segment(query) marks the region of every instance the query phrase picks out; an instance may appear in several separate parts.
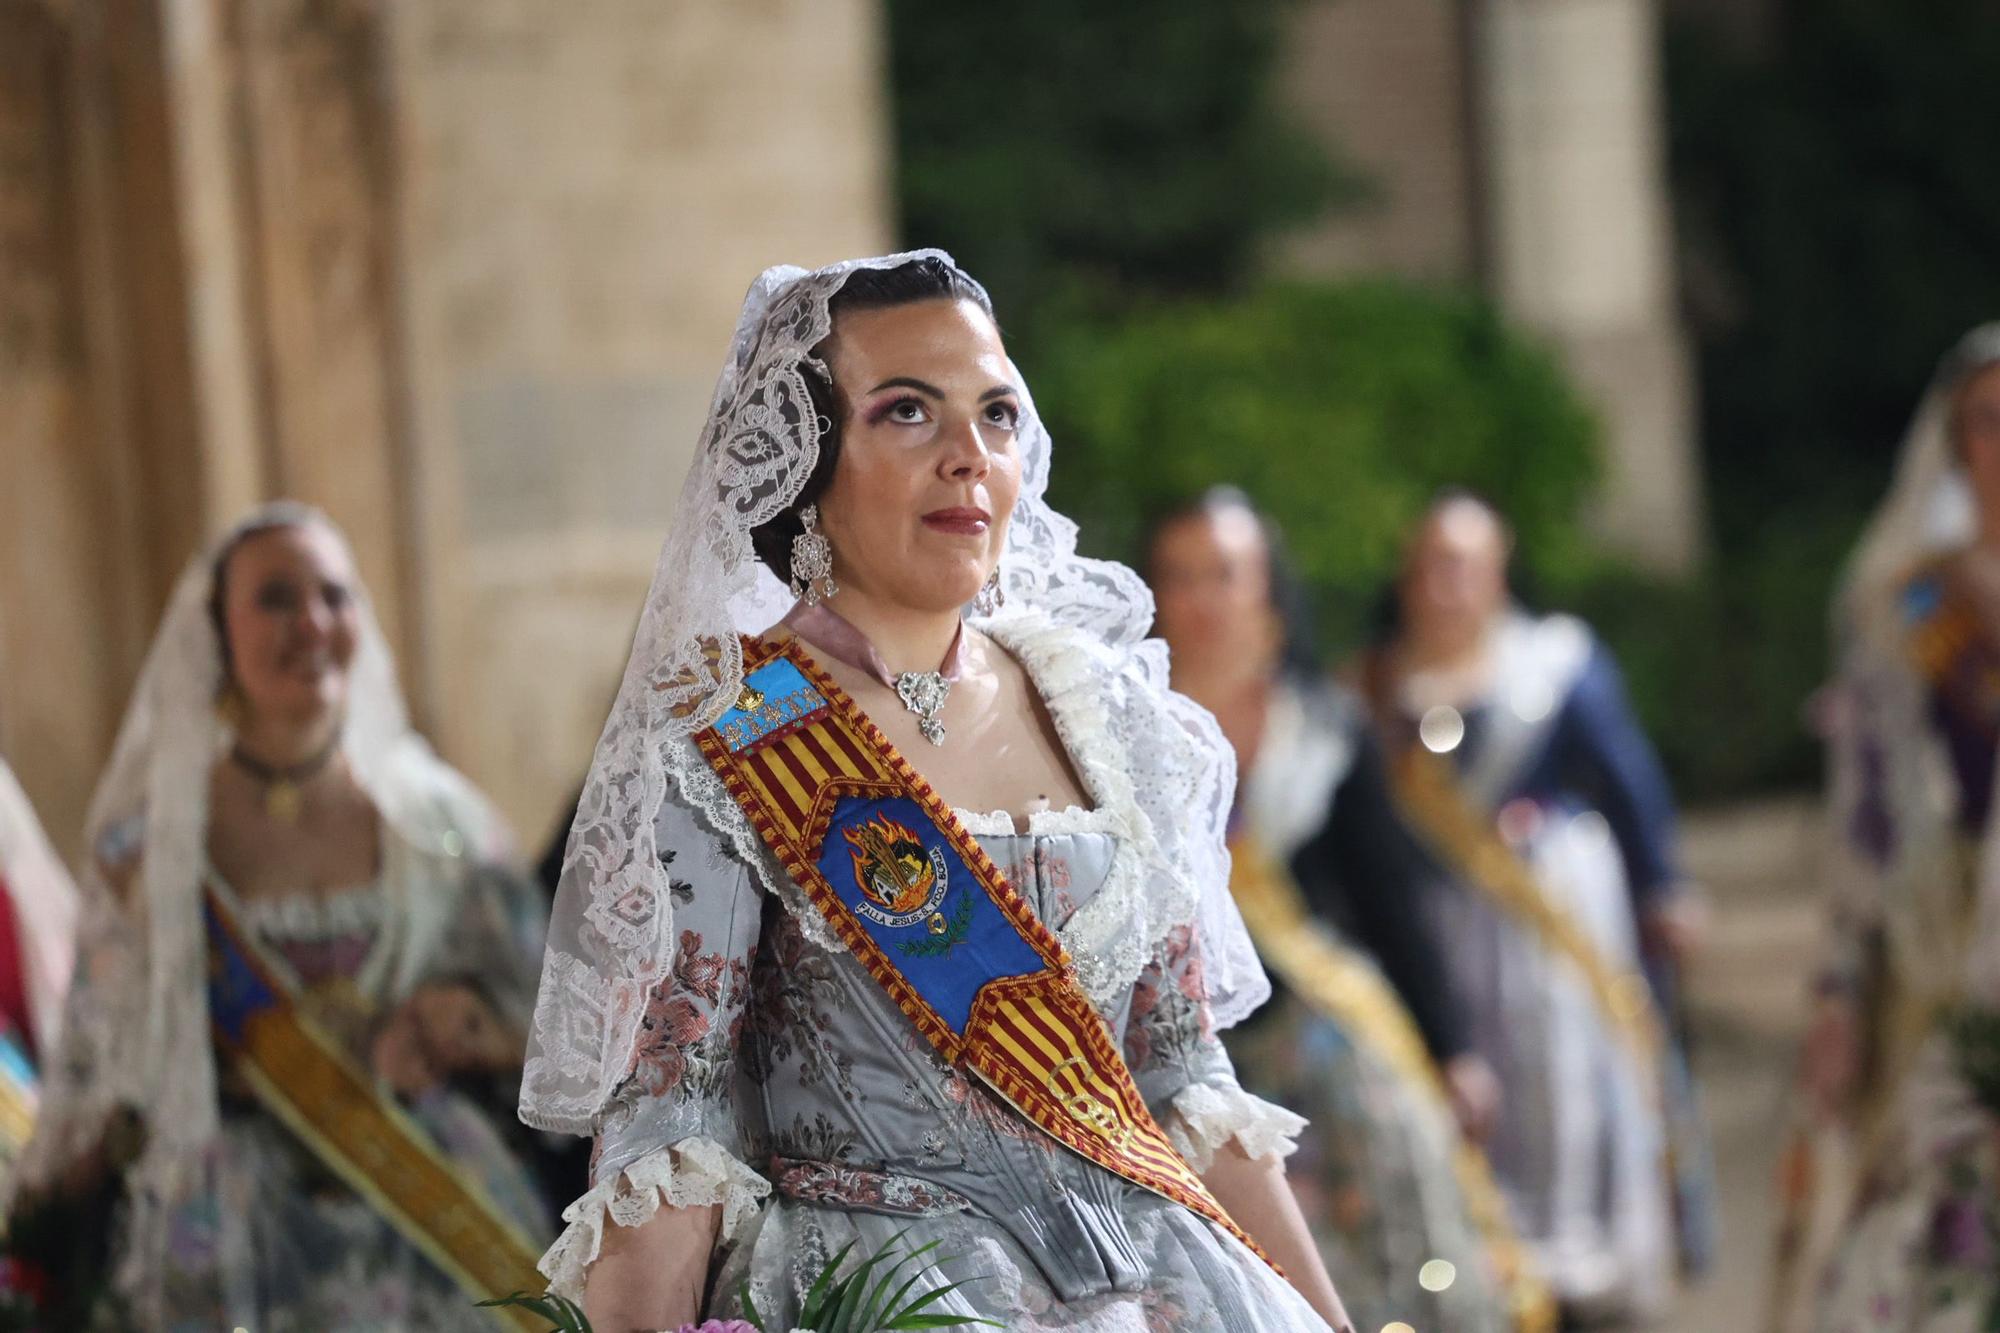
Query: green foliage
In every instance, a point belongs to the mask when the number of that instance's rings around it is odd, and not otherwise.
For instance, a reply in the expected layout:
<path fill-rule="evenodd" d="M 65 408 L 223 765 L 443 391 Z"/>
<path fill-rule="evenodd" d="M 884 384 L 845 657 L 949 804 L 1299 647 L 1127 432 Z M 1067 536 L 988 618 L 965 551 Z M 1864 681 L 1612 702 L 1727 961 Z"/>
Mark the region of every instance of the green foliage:
<path fill-rule="evenodd" d="M 2000 311 L 2000 177 L 1991 170 L 1992 89 L 2000 76 L 2000 14 L 1991 0 L 1825 0 L 1780 8 L 1762 41 L 1735 46 L 1693 18 L 1670 27 L 1667 64 L 1671 159 L 1700 370 L 1703 443 L 1716 551 L 1706 579 L 1674 594 L 1611 589 L 1593 600 L 1612 640 L 1635 657 L 1631 672 L 1683 788 L 1707 795 L 1812 779 L 1815 749 L 1797 723 L 1802 702 L 1826 676 L 1825 608 L 1842 557 L 1887 486 L 1897 444 L 1938 356 L 1968 327 Z M 1700 655 L 1669 651 L 1674 636 L 1705 645 Z"/>
<path fill-rule="evenodd" d="M 2000 1113 L 2000 1013 L 1966 1006 L 1958 1009 L 1947 1016 L 1945 1027 L 1959 1072 L 1977 1102 L 1990 1112 Z"/>
<path fill-rule="evenodd" d="M 517 1291 L 505 1297 L 478 1302 L 479 1308 L 522 1308 L 551 1321 L 551 1333 L 592 1333 L 591 1326 L 581 1307 L 564 1297 L 552 1295 L 532 1296 L 525 1292 Z"/>
<path fill-rule="evenodd" d="M 1301 575 L 1342 610 L 1346 635 L 1356 630 L 1360 609 L 1391 571 L 1407 527 L 1439 487 L 1468 484 L 1493 497 L 1518 525 L 1525 562 L 1544 576 L 1575 576 L 1588 564 L 1574 516 L 1594 474 L 1594 424 L 1546 352 L 1507 329 L 1480 300 L 1392 281 L 1272 285 L 1235 300 L 1160 304 L 1118 325 L 1079 324 L 1064 331 L 1029 372 L 1059 447 L 1053 499 L 1080 523 L 1086 548 L 1133 561 L 1147 520 L 1218 481 L 1240 485 L 1279 522 Z"/>
<path fill-rule="evenodd" d="M 1269 233 L 1317 215 L 1339 195 L 1358 188 L 1310 137 L 1285 118 L 1268 84 L 1273 55 L 1294 0 L 1107 0 L 1087 5 L 1038 0 L 1004 4 L 892 0 L 889 21 L 903 235 L 913 244 L 944 245 L 986 283 L 1016 336 L 1082 299 L 1146 292 L 1216 291 L 1240 281 Z"/>
<path fill-rule="evenodd" d="M 939 1247 L 935 1241 L 904 1253 L 891 1264 L 889 1259 L 901 1246 L 905 1231 L 843 1276 L 833 1276 L 855 1247 L 852 1241 L 828 1261 L 805 1295 L 798 1319 L 798 1327 L 820 1333 L 875 1333 L 879 1330 L 911 1330 L 973 1326 L 1003 1327 L 991 1320 L 930 1312 L 928 1308 L 969 1283 L 962 1280 L 912 1296 L 925 1267 L 925 1258 Z M 747 1318 L 765 1328 L 756 1311 L 746 1284 L 740 1295 Z M 898 1286 L 906 1267 L 911 1271 Z"/>
<path fill-rule="evenodd" d="M 1766 43 L 1737 52 L 1692 21 L 1674 28 L 1669 46 L 1670 139 L 1682 234 L 1692 250 L 1706 442 L 1719 535 L 1726 549 L 1768 525 L 1772 501 L 1799 499 L 1859 516 L 1884 490 L 1897 441 L 1937 358 L 1966 328 L 2000 311 L 2000 175 L 1992 171 L 1992 90 L 2000 75 L 2000 12 L 1990 0 L 1826 0 L 1786 8 Z"/>
<path fill-rule="evenodd" d="M 992 1320 L 934 1312 L 931 1307 L 977 1278 L 920 1291 L 916 1288 L 926 1268 L 926 1259 L 940 1247 L 937 1240 L 912 1250 L 904 1247 L 905 1230 L 844 1275 L 835 1276 L 854 1250 L 853 1241 L 841 1249 L 822 1268 L 802 1300 L 796 1328 L 814 1333 L 901 1333 L 905 1331 L 976 1326 L 1003 1327 Z M 558 1295 L 532 1296 L 519 1290 L 505 1297 L 479 1302 L 480 1308 L 522 1308 L 551 1321 L 551 1333 L 592 1333 L 589 1321 L 580 1306 Z M 759 1314 L 746 1281 L 738 1294 L 745 1320 L 760 1329 L 783 1333 Z"/>

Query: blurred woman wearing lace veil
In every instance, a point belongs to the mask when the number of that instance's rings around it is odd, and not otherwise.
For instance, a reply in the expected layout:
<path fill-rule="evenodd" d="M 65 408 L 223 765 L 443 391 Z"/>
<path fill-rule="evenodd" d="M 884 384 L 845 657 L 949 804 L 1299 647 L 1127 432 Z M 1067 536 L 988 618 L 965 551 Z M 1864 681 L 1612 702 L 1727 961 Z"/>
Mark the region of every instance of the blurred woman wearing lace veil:
<path fill-rule="evenodd" d="M 1247 1089 L 1312 1117 L 1291 1168 L 1309 1224 L 1361 1328 L 1405 1326 L 1466 1332 L 1553 1329 L 1554 1308 L 1527 1264 L 1477 1144 L 1497 1112 L 1498 1082 L 1470 1042 L 1469 1023 L 1435 931 L 1431 895 L 1458 892 L 1401 821 L 1362 703 L 1318 668 L 1305 631 L 1301 591 L 1285 570 L 1274 527 L 1239 490 L 1219 486 L 1158 520 L 1146 549 L 1146 572 L 1159 604 L 1159 627 L 1172 652 L 1174 686 L 1213 711 L 1237 754 L 1241 775 L 1232 838 L 1232 889 L 1278 992 L 1253 1018 L 1229 1033 L 1226 1043 Z"/>
<path fill-rule="evenodd" d="M 1165 688 L 1164 653 L 1143 643 L 1152 601 L 1129 569 L 1076 556 L 1074 528 L 1043 501 L 1051 444 L 1002 345 L 986 294 L 939 251 L 764 273 L 751 288 L 565 856 L 521 1103 L 529 1124 L 596 1136 L 595 1180 L 544 1263 L 554 1291 L 582 1297 L 598 1329 L 627 1333 L 739 1309 L 746 1292 L 770 1328 L 795 1324 L 803 1292 L 833 1257 L 936 1242 L 918 1282 L 953 1289 L 929 1309 L 1021 1329 L 1317 1330 L 1347 1323 L 1286 1185 L 1281 1160 L 1299 1120 L 1239 1089 L 1217 1036 L 1269 990 L 1229 899 L 1223 833 L 1234 774 L 1213 720 Z"/>
<path fill-rule="evenodd" d="M 191 563 L 175 589 L 89 813 L 84 921 L 61 1047 L 50 1063 L 41 1119 L 17 1177 L 8 1242 L 18 1261 L 58 1266 L 63 1327 L 371 1333 L 495 1327 L 474 1301 L 527 1286 L 549 1219 L 516 1152 L 494 1083 L 512 1094 L 541 945 L 536 893 L 507 868 L 507 838 L 486 801 L 409 729 L 387 651 L 341 535 L 316 511 L 284 502 L 255 510 Z M 108 1276 L 77 1267 L 91 1234 L 104 1234 Z M 24 1257 L 54 1217 L 79 1231 Z M 104 1200 L 107 1215 L 78 1217 L 79 1200 Z"/>
<path fill-rule="evenodd" d="M 1996 754 L 2000 754 L 2000 323 L 1973 329 L 1943 361 L 1911 424 L 1891 493 L 1864 534 L 1834 606 L 1838 681 L 1829 712 L 1831 946 L 1816 978 L 1817 1008 L 1802 1070 L 1810 1121 L 1788 1164 L 1789 1220 L 1781 1251 L 1782 1326 L 1840 1333 L 1951 1333 L 1992 1328 L 2000 1317 L 2000 872 L 1992 811 Z"/>

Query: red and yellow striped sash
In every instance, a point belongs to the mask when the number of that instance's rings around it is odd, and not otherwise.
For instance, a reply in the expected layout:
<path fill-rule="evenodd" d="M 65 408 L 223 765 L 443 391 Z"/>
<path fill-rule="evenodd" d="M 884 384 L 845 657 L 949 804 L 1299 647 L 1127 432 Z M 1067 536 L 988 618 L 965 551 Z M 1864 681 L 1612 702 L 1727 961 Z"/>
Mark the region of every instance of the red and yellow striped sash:
<path fill-rule="evenodd" d="M 537 1271 L 538 1249 L 477 1183 L 456 1166 L 331 1036 L 298 1009 L 285 985 L 267 968 L 223 901 L 211 891 L 203 899 L 209 949 L 211 1015 L 218 1050 L 267 1112 L 284 1125 L 323 1166 L 361 1197 L 406 1240 L 460 1286 L 469 1303 L 519 1291 L 539 1291 L 544 1284 Z M 532 1331 L 545 1325 L 523 1310 L 497 1309 L 487 1312 L 498 1327 Z"/>

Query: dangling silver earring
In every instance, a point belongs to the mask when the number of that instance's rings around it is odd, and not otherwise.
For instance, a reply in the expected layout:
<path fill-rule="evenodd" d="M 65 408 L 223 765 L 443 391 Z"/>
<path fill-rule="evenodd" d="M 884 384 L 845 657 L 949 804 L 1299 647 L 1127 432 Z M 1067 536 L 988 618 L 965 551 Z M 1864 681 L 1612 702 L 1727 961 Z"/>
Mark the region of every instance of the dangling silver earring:
<path fill-rule="evenodd" d="M 832 577 L 832 549 L 827 537 L 818 530 L 818 513 L 816 504 L 807 504 L 798 513 L 804 530 L 793 539 L 790 566 L 790 589 L 794 597 L 802 600 L 809 606 L 817 606 L 821 601 L 835 596 L 839 590 Z"/>
<path fill-rule="evenodd" d="M 995 614 L 1004 606 L 1006 601 L 999 568 L 996 566 L 972 601 L 973 614 L 983 617 L 989 617 Z"/>

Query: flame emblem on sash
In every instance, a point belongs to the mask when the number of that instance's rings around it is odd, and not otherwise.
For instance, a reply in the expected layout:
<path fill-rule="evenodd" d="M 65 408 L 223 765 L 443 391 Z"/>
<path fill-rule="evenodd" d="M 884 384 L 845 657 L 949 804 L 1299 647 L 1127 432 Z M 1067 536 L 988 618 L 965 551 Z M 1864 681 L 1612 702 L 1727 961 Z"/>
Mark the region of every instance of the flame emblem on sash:
<path fill-rule="evenodd" d="M 908 827 L 883 814 L 843 831 L 854 863 L 856 878 L 865 900 L 855 906 L 860 913 L 881 924 L 891 926 L 910 925 L 934 913 L 943 900 L 948 883 L 947 865 L 942 848 L 926 849 L 920 837 Z"/>

